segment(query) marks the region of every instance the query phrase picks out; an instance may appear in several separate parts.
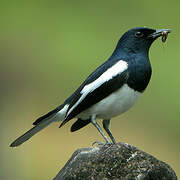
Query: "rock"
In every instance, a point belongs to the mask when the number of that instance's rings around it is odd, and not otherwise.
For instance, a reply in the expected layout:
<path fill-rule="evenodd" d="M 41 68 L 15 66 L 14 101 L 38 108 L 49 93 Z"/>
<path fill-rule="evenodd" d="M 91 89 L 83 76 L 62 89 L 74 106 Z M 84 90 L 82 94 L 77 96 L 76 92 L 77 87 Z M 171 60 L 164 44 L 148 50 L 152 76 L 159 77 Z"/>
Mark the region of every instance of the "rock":
<path fill-rule="evenodd" d="M 85 148 L 79 149 L 73 153 L 72 157 L 68 161 L 66 164 L 60 171 L 54 179 L 55 180 L 177 180 L 177 176 L 170 166 L 165 163 L 146 153 L 140 150 L 135 147 L 125 143 L 120 143 L 111 145 L 109 144 L 102 146 Z"/>

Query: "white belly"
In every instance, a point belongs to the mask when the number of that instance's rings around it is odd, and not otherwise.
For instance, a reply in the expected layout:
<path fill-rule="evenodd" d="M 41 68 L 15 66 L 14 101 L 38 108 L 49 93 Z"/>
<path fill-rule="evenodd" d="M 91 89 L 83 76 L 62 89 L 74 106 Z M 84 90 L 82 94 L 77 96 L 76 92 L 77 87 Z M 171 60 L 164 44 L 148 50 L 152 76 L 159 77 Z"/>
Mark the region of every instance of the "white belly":
<path fill-rule="evenodd" d="M 126 84 L 125 84 L 118 90 L 107 97 L 96 104 L 92 106 L 78 115 L 79 118 L 86 119 L 90 117 L 92 115 L 96 115 L 97 118 L 109 119 L 118 115 L 119 115 L 128 110 L 135 104 L 141 94 L 142 93 L 137 92 L 132 89 Z"/>

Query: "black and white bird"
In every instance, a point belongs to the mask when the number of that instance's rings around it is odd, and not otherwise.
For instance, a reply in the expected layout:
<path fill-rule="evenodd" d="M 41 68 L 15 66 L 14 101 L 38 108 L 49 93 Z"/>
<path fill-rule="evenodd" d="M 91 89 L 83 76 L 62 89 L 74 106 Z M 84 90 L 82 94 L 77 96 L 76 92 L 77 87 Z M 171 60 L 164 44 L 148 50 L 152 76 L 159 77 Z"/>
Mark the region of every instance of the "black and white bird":
<path fill-rule="evenodd" d="M 34 127 L 18 138 L 9 146 L 13 147 L 18 146 L 26 141 L 38 132 L 49 125 L 54 122 L 62 121 L 60 128 L 74 117 L 78 120 L 71 127 L 72 132 L 77 130 L 91 123 L 94 125 L 101 134 L 107 143 L 116 143 L 116 142 L 110 130 L 110 119 L 123 113 L 130 109 L 136 102 L 146 88 L 151 78 L 151 65 L 149 59 L 149 49 L 151 45 L 158 37 L 162 36 L 163 43 L 165 41 L 170 30 L 166 29 L 156 30 L 144 27 L 134 28 L 123 34 L 110 58 L 100 66 L 92 73 L 86 79 L 79 87 L 64 103 L 45 115 L 39 118 L 33 123 Z M 96 121 L 96 119 L 102 119 L 103 127 L 106 132 L 110 137 L 111 141 L 107 137 Z"/>

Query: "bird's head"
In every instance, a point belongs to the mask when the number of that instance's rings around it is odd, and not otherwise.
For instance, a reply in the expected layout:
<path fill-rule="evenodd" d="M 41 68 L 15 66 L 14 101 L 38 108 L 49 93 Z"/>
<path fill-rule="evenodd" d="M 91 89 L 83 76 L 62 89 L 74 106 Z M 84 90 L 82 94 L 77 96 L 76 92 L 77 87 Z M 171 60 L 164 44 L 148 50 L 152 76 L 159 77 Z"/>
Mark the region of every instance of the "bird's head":
<path fill-rule="evenodd" d="M 120 39 L 116 48 L 117 49 L 121 49 L 125 50 L 126 49 L 127 51 L 136 53 L 139 52 L 148 52 L 149 49 L 151 45 L 158 37 L 163 36 L 162 40 L 164 43 L 167 37 L 167 34 L 170 33 L 170 30 L 166 29 L 161 29 L 157 30 L 144 27 L 140 27 L 138 28 L 134 28 L 130 30 L 123 34 L 123 35 Z"/>

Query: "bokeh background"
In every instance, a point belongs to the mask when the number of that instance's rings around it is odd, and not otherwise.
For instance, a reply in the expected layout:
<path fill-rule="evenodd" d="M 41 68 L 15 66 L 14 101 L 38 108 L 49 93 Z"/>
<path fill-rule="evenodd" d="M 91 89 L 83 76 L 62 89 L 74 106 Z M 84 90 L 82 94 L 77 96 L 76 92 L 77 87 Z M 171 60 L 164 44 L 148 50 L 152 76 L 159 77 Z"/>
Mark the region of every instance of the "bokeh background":
<path fill-rule="evenodd" d="M 96 140 L 102 140 L 100 134 L 90 125 L 74 133 L 69 130 L 74 120 L 62 128 L 58 128 L 59 124 L 54 124 L 42 131 L 20 147 L 10 149 L 9 144 L 16 138 L 29 129 L 36 118 L 54 108 L 64 101 L 92 71 L 109 57 L 122 33 L 131 28 L 139 26 L 145 26 L 155 28 L 168 28 L 172 30 L 166 43 L 162 44 L 160 39 L 153 44 L 150 51 L 150 57 L 153 69 L 152 79 L 146 91 L 136 105 L 128 112 L 112 120 L 112 131 L 117 140 L 129 143 L 151 154 L 159 159 L 168 163 L 180 178 L 180 120 L 179 109 L 180 97 L 179 93 L 180 85 L 180 38 L 179 34 L 180 30 L 180 1 L 176 0 L 168 1 L 164 0 L 138 1 L 110 1 L 106 0 L 88 1 L 79 0 L 75 1 L 52 1 L 42 0 L 20 1 L 16 0 L 12 1 L 0 0 L 0 7 L 0 94 L 1 98 L 0 119 L 0 179 L 7 180 L 48 180 L 53 178 L 77 148 L 90 146 Z"/>

